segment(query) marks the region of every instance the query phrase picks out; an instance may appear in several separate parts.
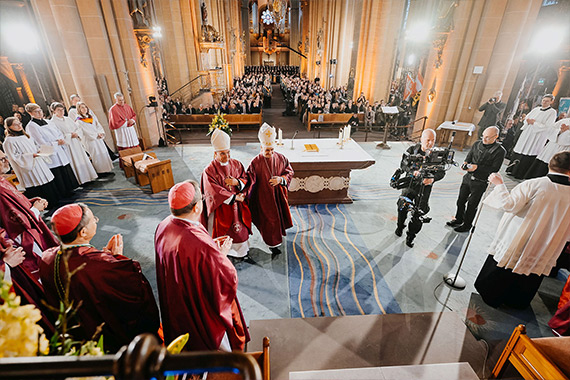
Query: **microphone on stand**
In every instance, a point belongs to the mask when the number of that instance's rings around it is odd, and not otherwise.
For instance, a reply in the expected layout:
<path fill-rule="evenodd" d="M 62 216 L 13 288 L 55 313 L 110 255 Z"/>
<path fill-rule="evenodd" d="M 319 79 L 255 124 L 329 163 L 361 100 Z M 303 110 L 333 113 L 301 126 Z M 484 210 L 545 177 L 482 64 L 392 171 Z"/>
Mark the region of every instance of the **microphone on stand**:
<path fill-rule="evenodd" d="M 294 139 L 298 133 L 299 132 L 297 129 L 293 136 L 291 140 L 291 148 L 289 149 L 294 150 Z"/>
<path fill-rule="evenodd" d="M 456 131 L 452 131 L 451 138 L 449 144 L 448 149 L 451 149 L 453 141 L 454 141 L 454 138 L 456 134 Z"/>

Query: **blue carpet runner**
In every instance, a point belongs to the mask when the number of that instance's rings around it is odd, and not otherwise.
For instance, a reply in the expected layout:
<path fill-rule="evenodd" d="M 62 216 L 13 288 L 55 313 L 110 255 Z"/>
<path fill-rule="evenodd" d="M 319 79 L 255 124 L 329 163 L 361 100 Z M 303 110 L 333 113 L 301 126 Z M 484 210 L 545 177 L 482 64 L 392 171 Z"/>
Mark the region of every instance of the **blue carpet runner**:
<path fill-rule="evenodd" d="M 321 205 L 307 205 L 291 207 L 294 225 L 288 232 L 287 241 L 291 317 L 305 317 L 401 313 L 400 308 L 383 278 L 369 250 L 361 239 L 354 223 L 346 211 L 344 205 L 325 204 Z"/>

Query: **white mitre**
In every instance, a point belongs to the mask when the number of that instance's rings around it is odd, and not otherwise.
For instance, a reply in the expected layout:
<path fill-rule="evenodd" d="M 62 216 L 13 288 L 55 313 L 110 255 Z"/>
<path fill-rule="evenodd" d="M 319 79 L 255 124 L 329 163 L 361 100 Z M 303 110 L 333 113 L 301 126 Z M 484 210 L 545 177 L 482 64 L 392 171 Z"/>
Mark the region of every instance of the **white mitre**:
<path fill-rule="evenodd" d="M 214 148 L 214 151 L 220 151 L 229 150 L 230 148 L 230 136 L 225 132 L 219 129 L 214 129 L 214 130 L 211 136 L 211 143 Z"/>
<path fill-rule="evenodd" d="M 262 147 L 275 147 L 276 132 L 275 128 L 266 123 L 263 123 L 258 133 L 258 139 L 260 140 Z"/>

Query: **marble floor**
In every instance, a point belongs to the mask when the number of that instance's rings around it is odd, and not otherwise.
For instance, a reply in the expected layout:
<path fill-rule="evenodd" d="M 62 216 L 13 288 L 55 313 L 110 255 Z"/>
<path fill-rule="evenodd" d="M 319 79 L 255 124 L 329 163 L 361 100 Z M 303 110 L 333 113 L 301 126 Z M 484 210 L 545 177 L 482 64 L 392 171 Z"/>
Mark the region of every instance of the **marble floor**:
<path fill-rule="evenodd" d="M 366 169 L 352 172 L 349 192 L 355 203 L 342 206 L 343 214 L 351 221 L 350 228 L 337 227 L 347 238 L 358 242 L 358 250 L 368 258 L 369 265 L 378 273 L 377 282 L 358 291 L 371 294 L 375 291 L 388 293 L 394 307 L 390 311 L 406 313 L 452 311 L 462 319 L 476 338 L 483 338 L 491 343 L 491 358 L 497 356 L 516 325 L 526 323 L 528 334 L 532 337 L 552 335 L 547 324 L 554 312 L 567 272 L 562 270 L 557 278 L 546 278 L 530 308 L 523 311 L 506 308 L 495 309 L 485 305 L 473 287 L 473 283 L 486 256 L 486 250 L 493 237 L 501 215 L 498 211 L 484 206 L 460 274 L 468 283 L 463 291 L 452 290 L 442 283 L 442 275 L 456 269 L 467 242 L 468 233 L 459 234 L 444 225 L 455 213 L 455 203 L 462 174 L 458 167 L 451 167 L 444 179 L 435 184 L 430 201 L 432 222 L 425 225 L 417 237 L 414 248 L 407 248 L 404 238 L 398 238 L 394 233 L 396 222 L 396 202 L 399 192 L 389 187 L 389 180 L 409 142 L 392 142 L 390 150 L 377 149 L 374 142 L 361 142 L 361 147 L 376 160 L 376 164 Z M 151 195 L 149 187 L 139 188 L 132 178 L 127 180 L 119 169 L 115 167 L 115 175 L 99 180 L 79 191 L 75 200 L 87 203 L 100 219 L 98 232 L 93 242 L 95 246 L 103 246 L 113 234 L 120 233 L 124 235 L 126 255 L 140 262 L 143 270 L 156 292 L 153 237 L 157 224 L 169 214 L 166 192 Z M 251 239 L 250 260 L 235 263 L 239 277 L 238 296 L 247 320 L 290 318 L 299 314 L 293 311 L 298 308 L 291 296 L 289 276 L 291 253 L 287 252 L 274 257 L 263 243 L 258 232 L 255 228 Z M 153 149 L 159 158 L 172 160 L 175 183 L 187 179 L 199 180 L 202 170 L 214 156 L 211 147 L 205 143 Z M 231 155 L 246 165 L 259 151 L 259 144 L 250 143 L 232 147 Z M 291 242 L 301 223 L 308 223 L 307 206 L 293 206 L 292 211 L 296 225 L 288 231 L 287 242 Z M 467 152 L 456 152 L 456 160 L 461 162 Z M 512 189 L 517 183 L 507 178 L 507 186 Z M 343 315 L 338 311 L 325 311 L 325 315 Z M 355 274 L 357 278 L 365 275 L 363 271 Z M 329 228 L 325 219 L 321 228 Z"/>

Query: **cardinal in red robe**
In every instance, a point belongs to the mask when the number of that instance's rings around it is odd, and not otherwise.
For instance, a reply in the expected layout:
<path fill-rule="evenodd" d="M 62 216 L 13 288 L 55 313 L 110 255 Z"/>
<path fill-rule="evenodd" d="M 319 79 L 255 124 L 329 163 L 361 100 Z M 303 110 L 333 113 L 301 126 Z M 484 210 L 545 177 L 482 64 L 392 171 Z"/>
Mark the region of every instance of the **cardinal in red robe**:
<path fill-rule="evenodd" d="M 286 229 L 293 227 L 288 201 L 288 187 L 293 176 L 294 172 L 287 158 L 283 155 L 274 151 L 275 143 L 275 129 L 264 122 L 258 134 L 261 145 L 261 153 L 252 160 L 247 170 L 248 180 L 249 204 L 252 216 L 252 221 L 259 230 L 265 243 L 270 247 L 272 254 L 281 253 L 278 247 L 282 242 L 282 237 L 286 235 Z"/>
<path fill-rule="evenodd" d="M 558 305 L 558 309 L 554 315 L 551 319 L 548 324 L 551 328 L 559 334 L 566 336 L 570 336 L 570 276 L 567 280 L 560 297 Z M 563 252 L 562 251 L 562 255 L 570 255 L 570 243 L 567 243 Z"/>
<path fill-rule="evenodd" d="M 195 181 L 187 181 L 175 185 L 169 192 L 169 203 L 172 215 L 163 220 L 157 228 L 155 235 L 156 269 L 160 305 L 165 341 L 167 345 L 180 335 L 189 333 L 190 338 L 184 349 L 193 350 L 243 350 L 246 342 L 250 340 L 249 333 L 237 297 L 238 278 L 236 270 L 226 255 L 232 246 L 232 238 L 226 237 L 213 240 L 200 222 L 203 209 L 200 189 Z"/>
<path fill-rule="evenodd" d="M 139 146 L 139 142 L 135 127 L 136 123 L 136 115 L 133 109 L 129 105 L 125 103 L 124 97 L 121 93 L 117 93 L 114 95 L 116 103 L 109 109 L 109 128 L 114 131 L 116 139 L 117 148 L 120 150 L 127 149 Z"/>
<path fill-rule="evenodd" d="M 71 278 L 70 297 L 76 307 L 81 302 L 77 313 L 79 328 L 71 331 L 74 340 L 91 339 L 101 324 L 105 351 L 113 353 L 129 343 L 139 334 L 151 333 L 157 336 L 160 323 L 159 314 L 150 284 L 142 273 L 139 263 L 122 255 L 123 247 L 121 234 L 113 236 L 106 247 L 101 250 L 95 248 L 89 243 L 96 233 L 98 220 L 87 206 L 80 204 L 70 204 L 59 209 L 52 215 L 52 225 L 62 242 L 61 246 L 52 248 L 44 252 L 40 269 L 41 277 L 49 304 L 59 309 L 60 302 L 63 298 L 68 277 L 64 260 L 66 260 L 70 272 L 82 266 Z"/>
<path fill-rule="evenodd" d="M 212 134 L 211 141 L 215 151 L 213 160 L 204 171 L 201 178 L 201 190 L 204 195 L 205 205 L 203 223 L 213 238 L 228 236 L 233 240 L 232 247 L 228 256 L 242 258 L 248 254 L 249 247 L 248 240 L 251 233 L 251 213 L 245 201 L 245 195 L 243 191 L 247 182 L 246 172 L 240 161 L 230 158 L 230 135 L 216 128 Z"/>

